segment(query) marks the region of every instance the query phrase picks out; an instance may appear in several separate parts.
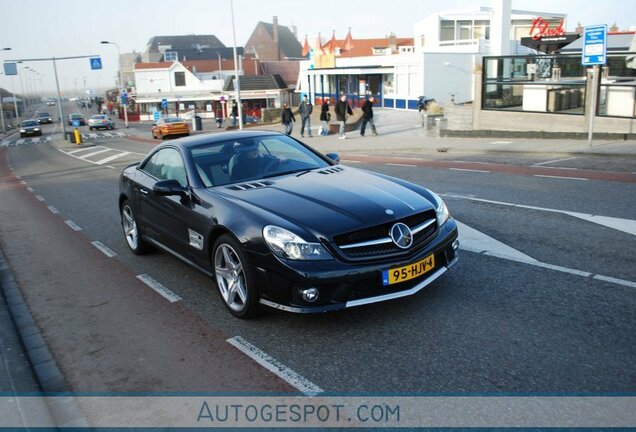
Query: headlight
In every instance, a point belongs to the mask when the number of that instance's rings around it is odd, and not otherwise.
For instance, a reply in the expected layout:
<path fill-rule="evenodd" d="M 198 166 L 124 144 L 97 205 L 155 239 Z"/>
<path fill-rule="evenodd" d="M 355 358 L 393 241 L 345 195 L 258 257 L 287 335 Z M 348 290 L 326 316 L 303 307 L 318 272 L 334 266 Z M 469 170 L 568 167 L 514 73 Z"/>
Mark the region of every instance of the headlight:
<path fill-rule="evenodd" d="M 24 129 L 20 129 L 21 134 L 22 133 L 25 133 L 27 131 Z"/>
<path fill-rule="evenodd" d="M 437 222 L 438 226 L 442 226 L 450 217 L 450 213 L 446 205 L 442 199 L 435 193 L 431 192 L 436 201 L 436 214 Z"/>
<path fill-rule="evenodd" d="M 41 129 L 37 128 L 34 128 L 34 131 L 38 131 Z"/>
<path fill-rule="evenodd" d="M 275 226 L 270 225 L 263 228 L 263 236 L 270 249 L 278 256 L 282 258 L 294 260 L 330 260 L 333 258 L 326 249 L 319 243 L 311 243 L 307 242 L 295 234 L 285 229 Z"/>

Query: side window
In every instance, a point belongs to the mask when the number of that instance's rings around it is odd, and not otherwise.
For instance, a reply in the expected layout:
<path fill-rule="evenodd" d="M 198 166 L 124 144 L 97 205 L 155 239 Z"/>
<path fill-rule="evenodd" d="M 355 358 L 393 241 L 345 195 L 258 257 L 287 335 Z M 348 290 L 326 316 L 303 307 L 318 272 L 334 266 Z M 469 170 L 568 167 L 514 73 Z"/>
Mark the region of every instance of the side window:
<path fill-rule="evenodd" d="M 154 154 L 148 162 L 144 165 L 143 170 L 147 173 L 161 180 L 176 179 L 183 187 L 187 186 L 187 177 L 184 164 L 180 154 L 177 150 L 171 148 L 167 148 L 161 150 Z"/>

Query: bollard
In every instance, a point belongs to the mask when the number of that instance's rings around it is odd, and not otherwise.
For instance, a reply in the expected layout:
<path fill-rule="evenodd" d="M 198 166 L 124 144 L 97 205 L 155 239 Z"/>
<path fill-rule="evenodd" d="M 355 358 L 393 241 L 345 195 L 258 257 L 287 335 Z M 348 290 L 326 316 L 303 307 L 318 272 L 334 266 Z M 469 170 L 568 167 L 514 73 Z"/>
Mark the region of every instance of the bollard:
<path fill-rule="evenodd" d="M 81 135 L 78 129 L 76 127 L 74 130 L 75 140 L 76 144 L 82 144 L 81 137 Z"/>

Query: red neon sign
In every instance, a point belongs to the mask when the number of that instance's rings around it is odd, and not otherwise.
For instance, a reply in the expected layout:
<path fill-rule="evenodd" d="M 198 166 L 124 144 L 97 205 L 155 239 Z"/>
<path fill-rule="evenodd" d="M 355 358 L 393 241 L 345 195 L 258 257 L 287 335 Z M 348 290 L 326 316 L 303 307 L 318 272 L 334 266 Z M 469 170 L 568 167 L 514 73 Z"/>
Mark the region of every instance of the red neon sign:
<path fill-rule="evenodd" d="M 550 29 L 550 21 L 545 20 L 543 17 L 538 17 L 533 20 L 529 35 L 535 40 L 539 40 L 543 37 L 547 37 L 562 36 L 565 34 L 565 19 L 562 19 L 558 27 Z"/>

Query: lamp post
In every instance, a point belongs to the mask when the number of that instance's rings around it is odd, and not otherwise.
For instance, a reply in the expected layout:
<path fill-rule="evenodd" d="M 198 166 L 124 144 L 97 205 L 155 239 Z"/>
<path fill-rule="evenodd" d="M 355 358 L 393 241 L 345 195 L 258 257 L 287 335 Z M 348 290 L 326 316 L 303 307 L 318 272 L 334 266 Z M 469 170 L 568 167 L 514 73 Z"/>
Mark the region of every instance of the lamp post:
<path fill-rule="evenodd" d="M 118 72 L 119 80 L 120 96 L 122 104 L 124 111 L 124 115 L 125 127 L 128 128 L 128 122 L 127 105 L 128 104 L 124 105 L 122 97 L 125 91 L 123 80 L 123 75 L 121 67 L 121 54 L 120 49 L 117 43 L 108 41 L 101 41 L 100 44 L 108 44 L 116 46 L 118 54 Z"/>
<path fill-rule="evenodd" d="M 233 0 L 230 0 L 231 12 L 232 23 L 233 45 L 233 52 L 235 71 L 235 78 L 234 85 L 236 93 L 236 98 L 238 111 L 239 121 L 239 129 L 242 130 L 243 129 L 242 106 L 240 96 L 240 88 L 238 68 L 238 60 L 236 42 L 235 28 L 234 15 Z"/>
<path fill-rule="evenodd" d="M 3 99 L 1 91 L 0 92 L 0 115 L 2 128 L 2 132 L 6 134 L 6 128 L 4 116 L 3 105 Z M 12 49 L 10 47 L 6 47 L 1 49 L 1 51 L 8 51 Z M 15 94 L 14 97 L 15 99 Z"/>

